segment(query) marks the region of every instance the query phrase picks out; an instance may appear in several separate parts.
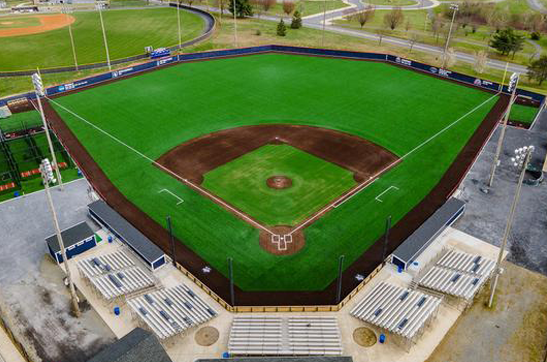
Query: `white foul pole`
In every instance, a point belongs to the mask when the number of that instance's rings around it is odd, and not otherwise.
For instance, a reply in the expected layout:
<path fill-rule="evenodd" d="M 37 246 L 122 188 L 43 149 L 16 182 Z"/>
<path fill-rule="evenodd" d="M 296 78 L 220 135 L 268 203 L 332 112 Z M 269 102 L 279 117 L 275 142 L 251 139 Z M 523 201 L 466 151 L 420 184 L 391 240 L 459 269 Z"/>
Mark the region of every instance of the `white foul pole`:
<path fill-rule="evenodd" d="M 182 47 L 182 43 L 181 28 L 180 9 L 180 1 L 177 1 L 177 15 L 178 31 L 178 35 L 179 51 Z"/>
<path fill-rule="evenodd" d="M 76 317 L 80 317 L 81 315 L 75 290 L 72 280 L 65 248 L 60 229 L 59 224 L 50 191 L 49 184 L 50 182 L 54 182 L 53 173 L 48 159 L 44 159 L 40 167 L 40 171 L 42 175 L 42 179 L 44 184 L 46 196 L 53 220 L 56 234 L 60 250 L 62 254 L 65 271 L 67 275 L 71 297 L 73 311 Z"/>
<path fill-rule="evenodd" d="M 37 72 L 32 75 L 32 80 L 35 90 L 35 92 L 43 125 L 52 159 L 53 163 L 53 167 L 55 168 L 58 182 L 61 192 L 64 188 L 60 171 L 60 167 L 57 161 L 55 152 L 49 131 L 49 129 L 43 109 L 41 98 L 45 94 L 44 92 L 42 80 L 40 74 Z"/>
<path fill-rule="evenodd" d="M 108 67 L 110 72 L 112 70 L 109 52 L 107 39 L 104 24 L 102 13 L 102 4 L 97 4 L 97 8 L 99 13 L 101 26 L 102 30 L 103 38 L 106 54 Z"/>

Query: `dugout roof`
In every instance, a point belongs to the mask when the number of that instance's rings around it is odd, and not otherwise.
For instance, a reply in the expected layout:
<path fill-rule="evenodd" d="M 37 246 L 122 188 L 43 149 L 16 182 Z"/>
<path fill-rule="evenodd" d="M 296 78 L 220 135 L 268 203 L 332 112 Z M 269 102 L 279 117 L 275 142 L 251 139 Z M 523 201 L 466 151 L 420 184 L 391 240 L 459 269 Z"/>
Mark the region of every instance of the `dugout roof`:
<path fill-rule="evenodd" d="M 65 229 L 61 231 L 61 235 L 65 249 L 82 241 L 94 235 L 93 231 L 85 221 L 80 223 L 69 228 Z M 51 250 L 55 253 L 60 251 L 58 240 L 56 235 L 53 235 L 47 238 L 46 237 L 46 242 Z"/>
<path fill-rule="evenodd" d="M 97 218 L 117 234 L 126 243 L 145 260 L 151 264 L 157 260 L 164 256 L 164 252 L 150 240 L 119 214 L 102 200 L 98 200 L 88 205 L 89 210 L 92 215 Z"/>

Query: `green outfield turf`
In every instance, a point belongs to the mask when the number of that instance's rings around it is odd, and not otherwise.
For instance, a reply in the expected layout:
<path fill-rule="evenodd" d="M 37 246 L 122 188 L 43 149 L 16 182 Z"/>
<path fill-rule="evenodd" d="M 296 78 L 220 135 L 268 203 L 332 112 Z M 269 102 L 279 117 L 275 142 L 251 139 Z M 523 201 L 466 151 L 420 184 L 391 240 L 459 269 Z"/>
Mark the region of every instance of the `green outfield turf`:
<path fill-rule="evenodd" d="M 520 122 L 524 124 L 531 124 L 535 118 L 540 108 L 528 106 L 516 104 L 513 104 L 509 118 L 511 121 Z"/>
<path fill-rule="evenodd" d="M 287 145 L 267 145 L 234 160 L 205 174 L 203 186 L 258 221 L 268 226 L 284 225 L 293 226 L 301 222 L 315 212 L 319 211 L 323 206 L 356 185 L 351 172 L 336 165 Z M 273 189 L 267 186 L 266 180 L 273 176 L 284 176 L 292 179 L 292 186 L 285 189 Z"/>
<path fill-rule="evenodd" d="M 144 53 L 145 46 L 161 47 L 174 46 L 178 41 L 177 18 L 175 8 L 157 8 L 134 10 L 115 10 L 103 11 L 103 15 L 111 60 L 114 60 Z M 0 71 L 29 70 L 38 67 L 45 68 L 75 65 L 67 27 L 39 34 L 10 37 L 0 37 L 0 48 L 3 54 L 0 63 Z M 85 64 L 107 61 L 101 29 L 99 15 L 97 11 L 73 12 L 76 22 L 72 26 L 78 63 Z M 182 42 L 195 38 L 200 35 L 205 25 L 204 21 L 198 15 L 181 11 Z M 20 17 L 2 17 L 2 21 L 16 20 Z"/>
<path fill-rule="evenodd" d="M 55 99 L 55 108 L 112 181 L 126 197 L 163 225 L 168 214 L 174 219 L 174 231 L 188 246 L 223 273 L 227 273 L 226 257 L 233 257 L 235 283 L 244 290 L 321 290 L 336 278 L 339 255 L 344 254 L 347 266 L 363 253 L 384 231 L 386 217 L 391 215 L 396 223 L 425 197 L 437 183 L 496 101 L 498 96 L 383 63 L 278 54 L 264 54 L 236 58 L 186 63 Z M 185 141 L 212 132 L 237 126 L 281 123 L 321 126 L 356 135 L 371 141 L 403 158 L 400 163 L 358 194 L 305 229 L 306 245 L 299 253 L 288 256 L 273 256 L 259 247 L 257 229 L 176 180 L 127 147 L 131 147 L 153 160 Z M 161 189 L 167 189 L 186 201 L 177 205 L 177 199 Z M 121 144 L 90 125 L 98 127 L 126 144 Z M 375 198 L 391 186 L 398 187 L 384 194 L 381 202 Z"/>

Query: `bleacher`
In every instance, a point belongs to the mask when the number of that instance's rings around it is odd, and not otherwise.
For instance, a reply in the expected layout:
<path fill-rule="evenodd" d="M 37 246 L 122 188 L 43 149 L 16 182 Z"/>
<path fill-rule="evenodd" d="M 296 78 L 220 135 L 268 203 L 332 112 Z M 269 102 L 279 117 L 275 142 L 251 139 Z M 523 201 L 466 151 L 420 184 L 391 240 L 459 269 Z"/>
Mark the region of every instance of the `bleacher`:
<path fill-rule="evenodd" d="M 237 316 L 233 319 L 228 347 L 230 355 L 263 356 L 272 356 L 341 355 L 343 350 L 339 328 L 335 317 L 325 316 L 303 316 L 286 318 L 274 316 L 251 315 L 249 316 Z"/>
<path fill-rule="evenodd" d="M 126 254 L 122 250 L 95 257 L 80 260 L 77 265 L 81 276 L 93 289 L 97 293 L 104 299 L 109 302 L 123 302 L 122 298 L 126 298 L 143 291 L 155 287 L 157 283 L 156 279 L 145 269 L 135 265 L 135 262 Z"/>
<path fill-rule="evenodd" d="M 174 287 L 163 289 L 128 300 L 128 303 L 132 310 L 133 317 L 139 321 L 142 326 L 151 330 L 160 340 L 164 340 L 180 334 L 190 328 L 204 323 L 216 316 L 217 312 L 213 309 L 189 288 L 185 284 L 181 284 Z"/>
<path fill-rule="evenodd" d="M 424 275 L 418 278 L 417 284 L 421 287 L 462 299 L 469 303 L 473 300 L 476 294 L 491 276 L 495 268 L 495 261 L 481 256 L 458 251 L 451 249 L 444 254 Z"/>
<path fill-rule="evenodd" d="M 419 336 L 428 324 L 435 316 L 441 304 L 441 299 L 415 290 L 398 286 L 384 282 L 380 282 L 356 305 L 350 313 L 355 317 L 361 320 L 400 336 L 408 340 L 413 340 Z"/>

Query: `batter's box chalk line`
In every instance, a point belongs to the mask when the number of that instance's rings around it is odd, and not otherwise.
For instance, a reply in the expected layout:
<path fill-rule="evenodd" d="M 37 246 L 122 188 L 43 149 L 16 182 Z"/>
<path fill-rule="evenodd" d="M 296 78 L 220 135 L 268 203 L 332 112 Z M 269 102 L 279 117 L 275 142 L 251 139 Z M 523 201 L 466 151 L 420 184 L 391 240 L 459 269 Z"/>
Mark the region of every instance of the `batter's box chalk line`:
<path fill-rule="evenodd" d="M 379 198 L 389 191 L 393 189 L 394 190 L 396 191 L 400 189 L 399 188 L 395 186 L 391 186 L 384 190 L 383 192 L 376 196 L 375 200 L 379 202 L 384 202 Z"/>
<path fill-rule="evenodd" d="M 166 192 L 168 193 L 178 200 L 179 201 L 175 204 L 178 205 L 184 202 L 184 200 L 169 190 L 167 189 L 163 189 L 158 192 L 160 193 Z"/>
<path fill-rule="evenodd" d="M 283 251 L 287 250 L 287 244 L 292 243 L 292 235 L 288 234 L 282 235 L 277 235 L 277 234 L 271 236 L 271 242 L 277 245 L 278 252 L 279 251 Z"/>

